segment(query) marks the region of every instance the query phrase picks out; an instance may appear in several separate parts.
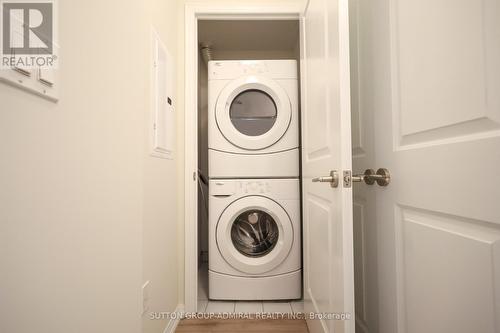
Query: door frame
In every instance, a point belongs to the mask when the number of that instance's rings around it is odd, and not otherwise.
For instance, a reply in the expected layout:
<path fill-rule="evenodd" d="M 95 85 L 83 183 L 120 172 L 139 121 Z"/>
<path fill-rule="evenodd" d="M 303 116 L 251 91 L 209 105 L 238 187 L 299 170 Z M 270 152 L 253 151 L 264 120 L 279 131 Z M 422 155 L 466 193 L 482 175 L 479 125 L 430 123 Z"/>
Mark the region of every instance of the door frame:
<path fill-rule="evenodd" d="M 185 8 L 185 73 L 184 94 L 185 104 L 184 125 L 185 133 L 184 137 L 185 145 L 184 168 L 185 172 L 184 181 L 184 256 L 185 260 L 184 273 L 184 295 L 185 311 L 194 313 L 197 309 L 198 271 L 197 261 L 198 257 L 198 208 L 197 187 L 198 153 L 198 98 L 197 94 L 198 76 L 198 60 L 199 52 L 197 28 L 198 20 L 281 20 L 300 19 L 306 5 L 307 0 L 302 3 L 286 1 L 267 3 L 263 2 L 259 3 L 230 3 L 226 2 L 214 3 L 186 3 Z"/>

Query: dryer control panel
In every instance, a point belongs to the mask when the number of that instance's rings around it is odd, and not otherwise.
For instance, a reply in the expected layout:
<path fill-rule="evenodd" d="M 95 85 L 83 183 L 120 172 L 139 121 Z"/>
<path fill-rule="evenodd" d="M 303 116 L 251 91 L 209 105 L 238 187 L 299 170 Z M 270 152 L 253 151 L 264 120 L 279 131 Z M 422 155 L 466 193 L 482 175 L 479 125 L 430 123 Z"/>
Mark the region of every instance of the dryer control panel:
<path fill-rule="evenodd" d="M 215 60 L 208 63 L 208 80 L 221 80 L 235 79 L 242 76 L 255 75 L 265 75 L 274 79 L 297 79 L 297 60 L 233 60 L 219 61 Z"/>

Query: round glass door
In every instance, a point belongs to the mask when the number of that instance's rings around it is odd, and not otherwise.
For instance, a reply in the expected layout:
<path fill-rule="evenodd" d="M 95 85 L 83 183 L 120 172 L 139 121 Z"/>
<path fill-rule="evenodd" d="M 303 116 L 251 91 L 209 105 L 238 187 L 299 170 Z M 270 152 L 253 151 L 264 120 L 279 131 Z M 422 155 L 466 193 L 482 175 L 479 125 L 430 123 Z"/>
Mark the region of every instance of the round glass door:
<path fill-rule="evenodd" d="M 259 150 L 272 146 L 280 140 L 288 129 L 292 115 L 292 107 L 286 91 L 276 82 L 270 78 L 255 76 L 249 76 L 234 80 L 226 85 L 217 98 L 215 116 L 218 127 L 224 138 L 237 147 L 247 150 Z"/>
<path fill-rule="evenodd" d="M 253 210 L 245 211 L 238 216 L 231 227 L 231 239 L 236 249 L 242 254 L 248 257 L 262 257 L 272 251 L 279 239 L 279 230 L 277 224 L 271 215 L 261 210 L 255 209 Z"/>
<path fill-rule="evenodd" d="M 216 242 L 221 255 L 228 264 L 239 271 L 252 274 L 259 274 L 267 272 L 277 267 L 286 258 L 292 247 L 294 236 L 294 232 L 290 218 L 284 209 L 274 201 L 260 196 L 248 196 L 237 200 L 232 203 L 224 210 L 219 218 L 216 229 Z"/>
<path fill-rule="evenodd" d="M 277 107 L 271 96 L 264 92 L 256 89 L 251 89 L 239 93 L 234 99 L 231 104 L 229 114 L 232 123 L 237 130 L 243 134 L 250 136 L 257 136 L 265 134 L 273 127 L 277 117 Z"/>

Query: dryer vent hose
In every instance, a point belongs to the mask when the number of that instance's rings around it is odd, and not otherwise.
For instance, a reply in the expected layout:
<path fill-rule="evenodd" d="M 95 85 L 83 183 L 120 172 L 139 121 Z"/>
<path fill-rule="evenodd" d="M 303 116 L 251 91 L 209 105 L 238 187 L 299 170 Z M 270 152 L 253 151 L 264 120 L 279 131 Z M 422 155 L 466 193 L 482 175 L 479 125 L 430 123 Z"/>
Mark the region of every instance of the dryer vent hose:
<path fill-rule="evenodd" d="M 211 47 L 207 45 L 205 45 L 201 47 L 201 53 L 203 58 L 206 64 L 209 61 L 213 60 L 213 56 Z"/>
<path fill-rule="evenodd" d="M 204 176 L 200 169 L 198 169 L 198 184 L 202 198 L 204 207 L 205 209 L 206 218 L 208 221 L 208 198 L 204 190 L 204 186 L 208 187 L 209 185 L 207 178 Z"/>

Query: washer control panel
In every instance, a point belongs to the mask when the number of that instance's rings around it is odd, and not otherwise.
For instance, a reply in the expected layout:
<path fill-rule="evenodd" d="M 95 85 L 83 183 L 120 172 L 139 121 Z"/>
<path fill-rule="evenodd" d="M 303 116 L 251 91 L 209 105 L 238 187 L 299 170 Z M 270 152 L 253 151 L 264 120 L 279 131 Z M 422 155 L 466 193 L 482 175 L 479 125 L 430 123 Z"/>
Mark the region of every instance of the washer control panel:
<path fill-rule="evenodd" d="M 238 197 L 253 196 L 251 195 L 270 197 L 270 198 L 288 200 L 295 200 L 300 199 L 300 179 L 211 179 L 209 182 L 209 195 L 213 198 L 224 200 L 233 200 Z"/>
<path fill-rule="evenodd" d="M 271 185 L 268 181 L 259 180 L 251 181 L 253 180 L 235 182 L 231 181 L 217 180 L 219 181 L 212 182 L 210 188 L 210 194 L 214 196 L 230 196 L 238 193 L 246 195 L 247 194 L 263 194 L 271 192 Z"/>
<path fill-rule="evenodd" d="M 269 193 L 271 189 L 271 187 L 269 183 L 265 181 L 261 180 L 257 180 L 255 181 L 249 181 L 241 182 L 240 184 L 242 192 L 246 194 L 260 194 Z"/>

